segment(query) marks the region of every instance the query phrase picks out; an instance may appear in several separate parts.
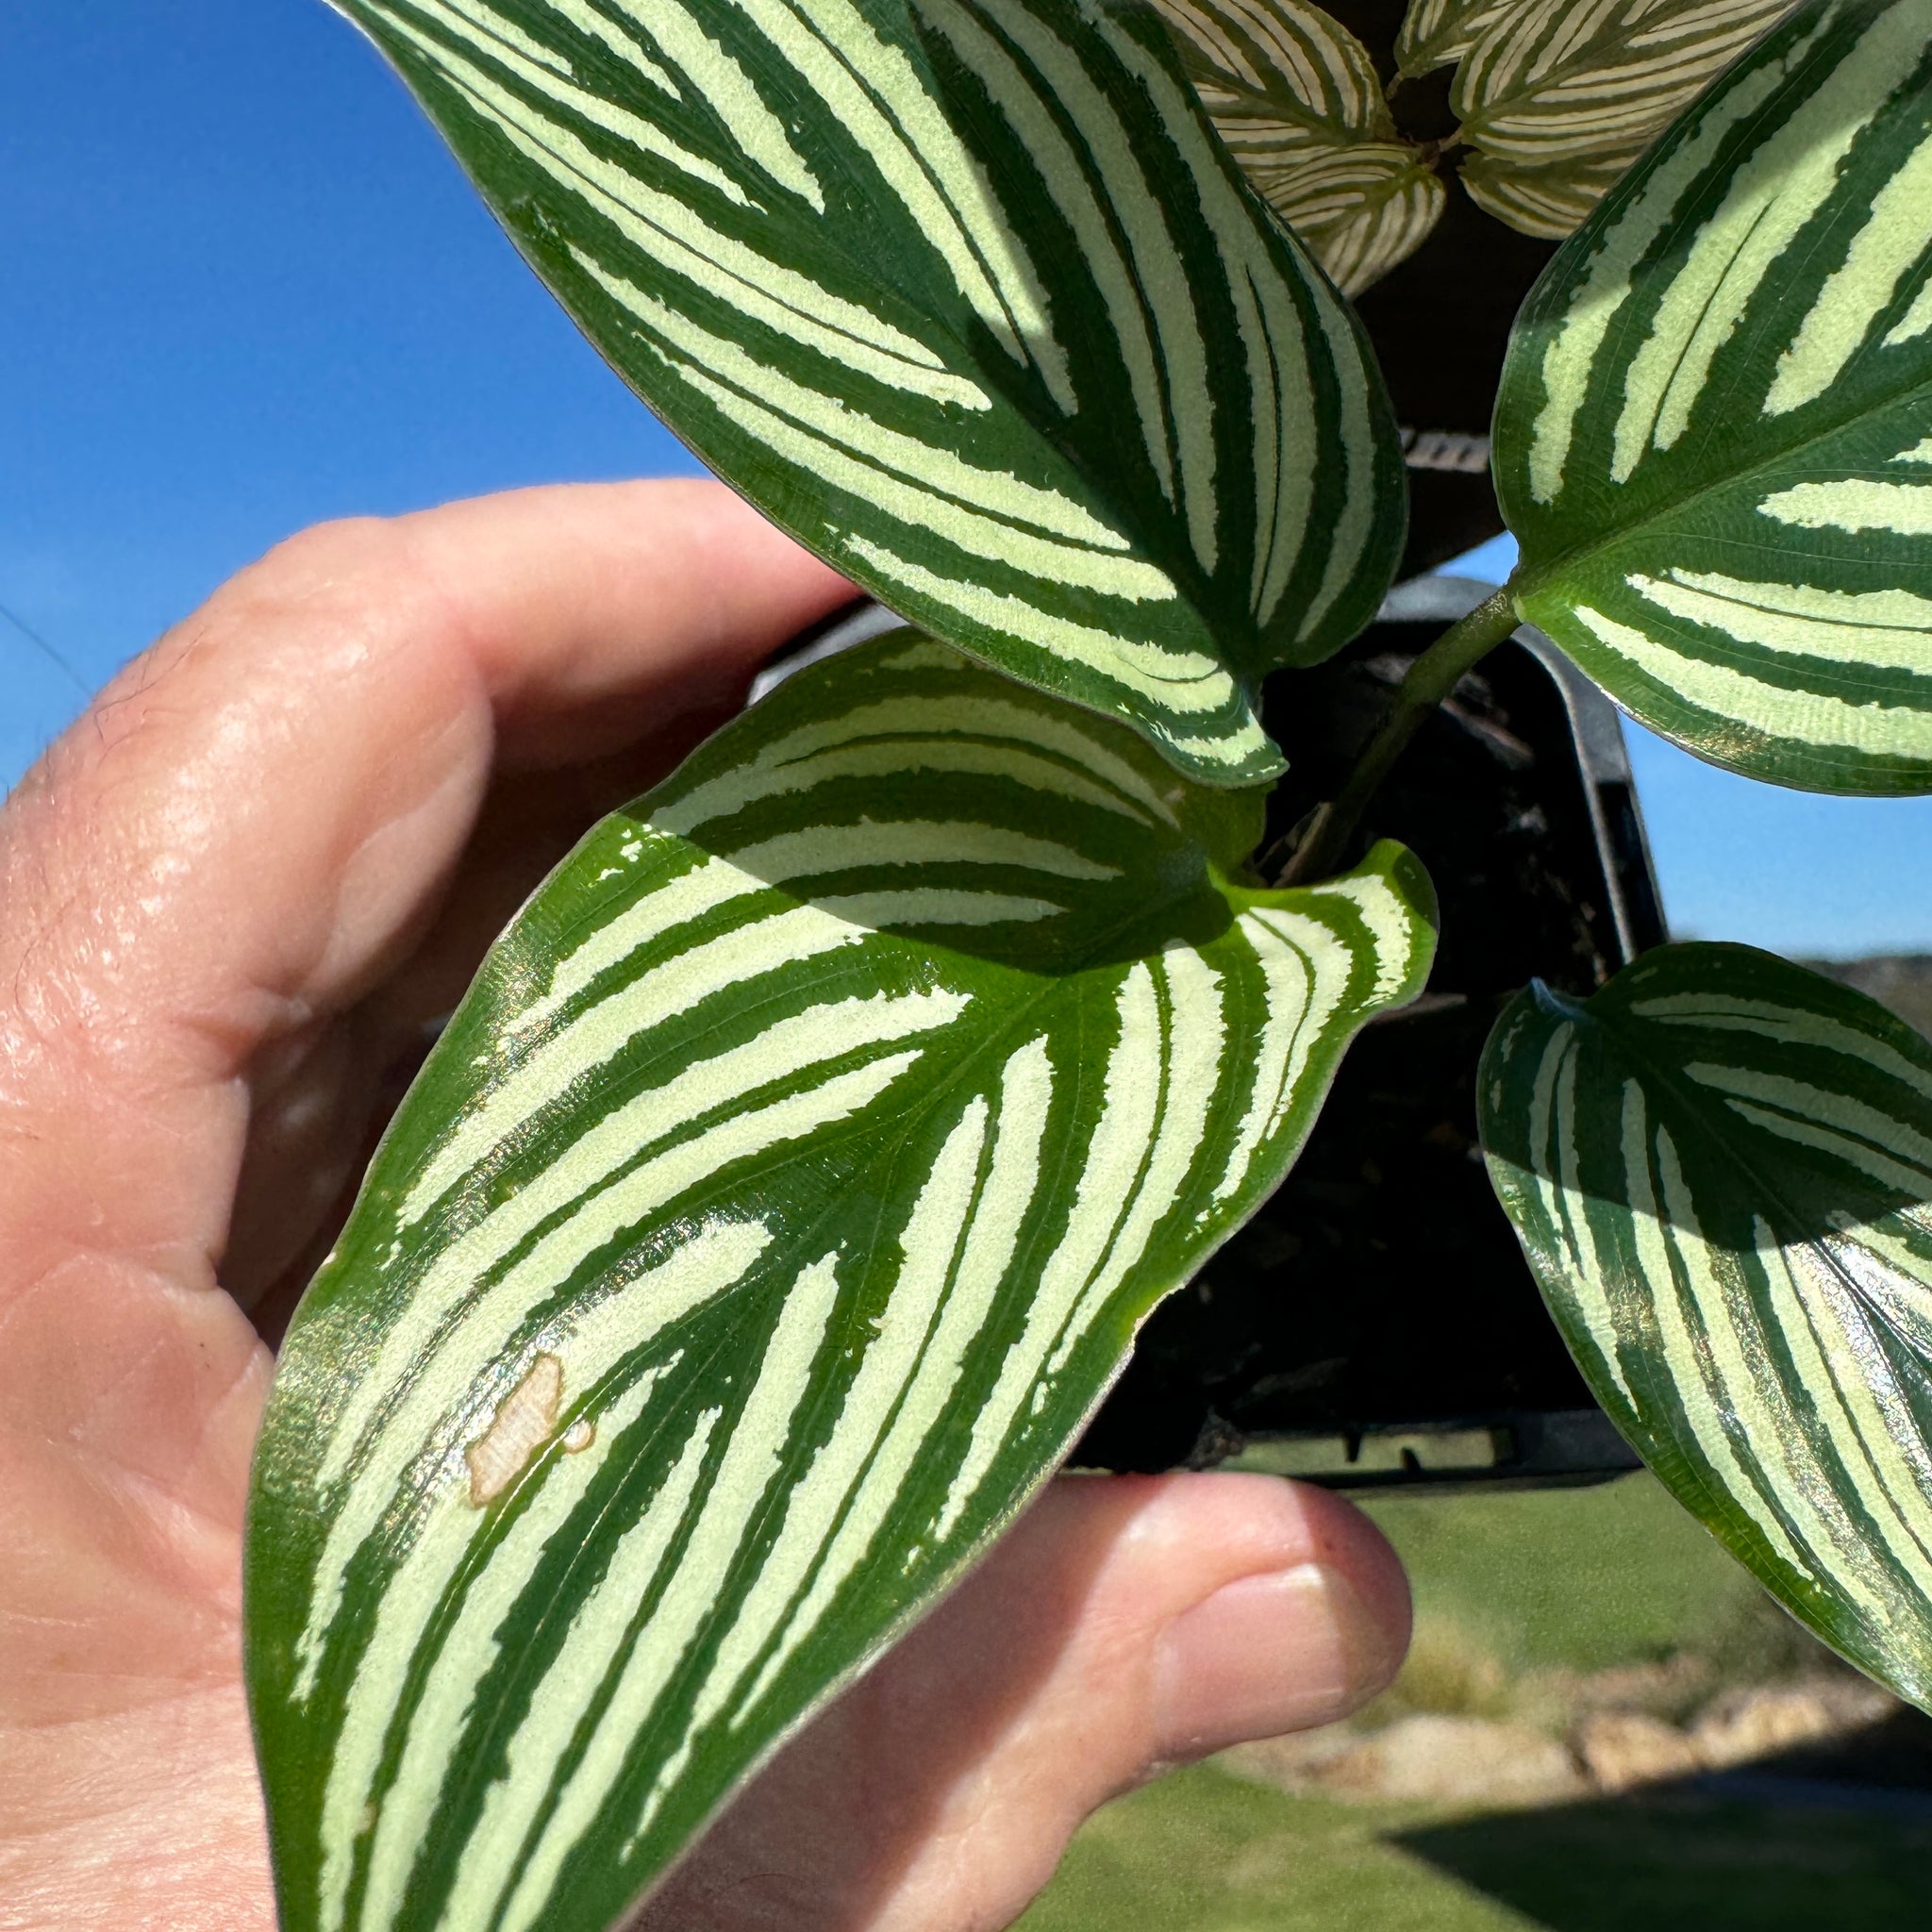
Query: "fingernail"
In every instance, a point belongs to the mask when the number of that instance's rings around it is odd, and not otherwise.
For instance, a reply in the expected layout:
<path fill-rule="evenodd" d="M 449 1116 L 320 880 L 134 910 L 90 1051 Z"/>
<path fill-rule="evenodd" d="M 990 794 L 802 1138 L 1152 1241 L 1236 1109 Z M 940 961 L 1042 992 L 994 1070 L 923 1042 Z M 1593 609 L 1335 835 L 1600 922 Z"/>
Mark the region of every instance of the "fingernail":
<path fill-rule="evenodd" d="M 1342 1718 L 1388 1684 L 1400 1663 L 1399 1636 L 1372 1611 L 1341 1571 L 1312 1562 L 1288 1571 L 1248 1577 L 1228 1585 L 1173 1623 L 1158 1643 L 1154 1662 L 1153 1716 L 1160 1751 L 1170 1757 L 1195 1757 L 1244 1740 L 1316 1727 Z"/>

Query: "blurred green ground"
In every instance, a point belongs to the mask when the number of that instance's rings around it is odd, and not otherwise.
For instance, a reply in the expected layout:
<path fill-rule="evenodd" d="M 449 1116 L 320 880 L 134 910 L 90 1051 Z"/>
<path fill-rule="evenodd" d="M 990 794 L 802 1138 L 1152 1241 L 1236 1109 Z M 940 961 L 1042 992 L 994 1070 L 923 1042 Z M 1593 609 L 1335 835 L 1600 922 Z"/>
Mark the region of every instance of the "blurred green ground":
<path fill-rule="evenodd" d="M 1690 1652 L 1711 1659 L 1730 1674 L 1759 1679 L 1790 1672 L 1815 1649 L 1812 1640 L 1776 1607 L 1749 1574 L 1646 1473 L 1592 1489 L 1442 1498 L 1394 1499 L 1368 1508 L 1406 1560 L 1413 1587 L 1419 1632 L 1449 1632 L 1511 1672 L 1553 1668 L 1593 1671 Z"/>
<path fill-rule="evenodd" d="M 1837 1813 L 1775 1811 L 1682 1797 L 1612 1800 L 1455 1821 L 1411 1807 L 1348 1806 L 1284 1795 L 1235 1778 L 1210 1764 L 1180 1774 L 1112 1805 L 1084 1830 L 1048 1892 L 1020 1923 L 1024 1932 L 1905 1932 L 1932 1920 L 1932 1827 Z"/>
<path fill-rule="evenodd" d="M 1481 1813 L 1291 1797 L 1208 1763 L 1113 1804 L 1082 1832 L 1051 1889 L 1021 1923 L 1023 1932 L 1923 1932 L 1932 1925 L 1932 1822 L 1740 1805 L 1671 1789 L 1532 1810 Z M 1422 1642 L 1386 1708 L 1480 1711 L 1541 1673 L 1589 1672 L 1695 1657 L 1719 1683 L 1774 1680 L 1805 1665 L 1811 1644 L 1647 1475 L 1595 1491 L 1389 1502 L 1372 1509 L 1410 1565 Z"/>

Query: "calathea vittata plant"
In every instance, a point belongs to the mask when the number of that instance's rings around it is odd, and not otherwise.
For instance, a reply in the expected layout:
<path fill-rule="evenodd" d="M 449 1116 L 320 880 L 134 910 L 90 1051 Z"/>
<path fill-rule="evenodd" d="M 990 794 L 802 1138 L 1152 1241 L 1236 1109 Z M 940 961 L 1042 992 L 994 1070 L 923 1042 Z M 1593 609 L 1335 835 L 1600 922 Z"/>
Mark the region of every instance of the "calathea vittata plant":
<path fill-rule="evenodd" d="M 1390 51 L 1394 73 L 1384 86 L 1372 50 L 1331 13 L 1303 0 L 1156 0 L 1172 24 L 1204 106 L 1255 186 L 1307 242 L 1343 291 L 1357 294 L 1420 246 L 1443 214 L 1447 168 L 1480 207 L 1521 232 L 1553 238 L 1566 236 L 1705 84 L 1789 8 L 1790 0 L 1412 0 Z M 1413 128 L 1418 82 L 1450 66 L 1452 128 L 1429 138 Z"/>
<path fill-rule="evenodd" d="M 1281 763 L 1257 717 L 1260 680 L 1327 658 L 1369 621 L 1394 569 L 1405 516 L 1395 428 L 1351 311 L 1240 172 L 1257 142 L 1201 68 L 1312 30 L 1297 6 L 1098 0 L 341 0 L 397 65 L 534 266 L 632 385 L 741 491 L 915 625 L 796 675 L 647 796 L 593 829 L 503 938 L 424 1069 L 289 1337 L 258 1457 L 248 1557 L 249 1672 L 285 1926 L 596 1932 L 656 1878 L 756 1762 L 971 1563 L 1063 1456 L 1153 1307 L 1244 1221 L 1291 1163 L 1353 1032 L 1424 986 L 1437 913 L 1418 861 L 1356 828 L 1414 721 L 1524 618 L 1543 627 L 1625 708 L 1714 762 L 1788 785 L 1886 794 L 1932 787 L 1932 0 L 1815 0 L 1786 16 L 1685 111 L 1559 252 L 1519 321 L 1493 425 L 1500 500 L 1524 558 L 1510 584 L 1419 658 L 1356 776 L 1307 827 L 1281 883 L 1253 870 L 1264 791 Z M 1932 1049 L 1864 998 L 1744 948 L 1660 949 L 1581 1003 L 1530 991 L 1501 1020 L 1480 1078 L 1491 1171 L 1580 1365 L 1662 1478 L 1806 1623 L 1909 1698 L 1932 1696 Z M 1655 92 L 1673 108 L 1766 9 L 1418 1 L 1407 64 L 1469 52 L 1527 88 L 1606 20 L 1660 48 Z M 1594 193 L 1628 157 L 1595 152 Z"/>

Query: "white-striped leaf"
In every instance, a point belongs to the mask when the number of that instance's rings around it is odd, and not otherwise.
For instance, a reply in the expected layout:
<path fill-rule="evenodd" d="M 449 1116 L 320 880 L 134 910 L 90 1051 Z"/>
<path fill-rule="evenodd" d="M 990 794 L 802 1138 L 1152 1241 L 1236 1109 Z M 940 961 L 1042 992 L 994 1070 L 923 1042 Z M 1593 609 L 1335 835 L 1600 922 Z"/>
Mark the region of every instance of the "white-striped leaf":
<path fill-rule="evenodd" d="M 1919 1705 L 1932 1707 L 1932 1045 L 1873 1000 L 1768 955 L 1733 945 L 1679 945 L 1650 953 L 1585 1003 L 1532 988 L 1503 1014 L 1479 1074 L 1484 1144 L 1493 1180 L 1574 1357 L 1607 1412 L 1675 1495 L 1802 1620 L 1853 1662 Z"/>
<path fill-rule="evenodd" d="M 1458 173 L 1465 188 L 1477 206 L 1520 231 L 1546 240 L 1560 240 L 1572 234 L 1612 186 L 1627 173 L 1637 157 L 1633 154 L 1574 158 L 1535 166 L 1477 154 L 1464 161 Z"/>
<path fill-rule="evenodd" d="M 1446 190 L 1433 163 L 1409 142 L 1363 142 L 1298 154 L 1278 170 L 1252 170 L 1255 185 L 1305 241 L 1337 286 L 1351 296 L 1371 286 L 1422 245 L 1433 229 L 1446 202 Z"/>
<path fill-rule="evenodd" d="M 1413 0 L 1406 13 L 1393 48 L 1398 73 L 1408 79 L 1417 77 L 1463 58 L 1477 38 L 1494 20 L 1524 4 L 1524 0 Z"/>
<path fill-rule="evenodd" d="M 1350 294 L 1361 291 L 1420 245 L 1439 217 L 1446 195 L 1432 162 L 1417 145 L 1397 137 L 1369 50 L 1324 10 L 1297 0 L 1155 0 L 1174 28 L 1191 78 L 1216 128 L 1253 185 L 1303 240 L 1336 284 Z"/>
<path fill-rule="evenodd" d="M 1345 308 L 1250 195 L 1206 125 L 1160 22 L 1142 6 L 1084 0 L 335 0 L 392 58 L 526 257 L 615 367 L 710 464 L 792 534 L 925 628 L 1016 676 L 1130 722 L 1182 769 L 1210 784 L 1250 783 L 1281 769 L 1254 708 L 1260 678 L 1274 667 L 1319 661 L 1368 622 L 1395 566 L 1405 516 L 1395 429 L 1360 337 Z"/>
<path fill-rule="evenodd" d="M 1189 785 L 1135 735 L 902 631 L 800 674 L 579 846 L 496 946 L 387 1136 L 347 1227 L 291 1328 L 258 1453 L 248 1542 L 248 1661 L 285 1932 L 597 1932 L 675 1856 L 749 1767 L 961 1572 L 1057 1463 L 1117 1372 L 1141 1320 L 1267 1197 L 1306 1136 L 1346 1041 L 1370 1015 L 1420 991 L 1433 943 L 1428 881 L 1395 846 L 1328 885 L 1283 893 L 1243 885 L 1260 799 Z"/>
<path fill-rule="evenodd" d="M 1565 245 L 1524 307 L 1506 364 L 1494 427 L 1498 496 L 1523 551 L 1518 604 L 1627 709 L 1711 761 L 1784 784 L 1872 794 L 1932 790 L 1932 0 L 1814 0 L 1732 69 Z"/>
<path fill-rule="evenodd" d="M 1790 0 L 1516 0 L 1489 16 L 1457 74 L 1451 103 L 1463 119 L 1459 137 L 1475 150 L 1459 171 L 1473 200 L 1509 225 L 1548 240 L 1572 233 L 1641 153 L 1713 77 L 1791 7 Z"/>
<path fill-rule="evenodd" d="M 1235 155 L 1272 163 L 1297 147 L 1327 148 L 1345 139 L 1390 140 L 1395 133 L 1371 54 L 1358 40 L 1323 8 L 1298 0 L 1154 0 L 1174 31 L 1188 75 L 1217 129 Z"/>
<path fill-rule="evenodd" d="M 1496 12 L 1473 41 L 1456 75 L 1451 98 L 1464 142 L 1495 158 L 1538 168 L 1568 159 L 1634 155 L 1657 137 L 1723 69 L 1790 8 L 1791 0 L 1519 0 Z"/>

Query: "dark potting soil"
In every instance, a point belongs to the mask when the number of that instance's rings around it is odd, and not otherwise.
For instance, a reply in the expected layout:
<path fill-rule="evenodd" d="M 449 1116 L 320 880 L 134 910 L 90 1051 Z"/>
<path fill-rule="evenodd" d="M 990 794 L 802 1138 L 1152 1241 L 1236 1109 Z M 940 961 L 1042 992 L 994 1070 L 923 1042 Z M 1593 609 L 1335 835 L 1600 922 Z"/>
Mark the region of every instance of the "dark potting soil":
<path fill-rule="evenodd" d="M 1534 975 L 1571 992 L 1590 992 L 1623 962 L 1561 690 L 1531 651 L 1511 641 L 1494 652 L 1419 733 L 1374 806 L 1363 836 L 1400 839 L 1427 864 L 1441 904 L 1441 945 L 1426 994 L 1413 1008 L 1368 1026 L 1350 1050 L 1309 1143 L 1285 1183 L 1254 1221 L 1148 1321 L 1130 1364 L 1071 1459 L 1078 1466 L 1148 1471 L 1222 1459 L 1254 1435 L 1354 1434 L 1367 1427 L 1460 1419 L 1474 1426 L 1515 1410 L 1589 1410 L 1593 1403 L 1550 1320 L 1481 1164 L 1474 1112 L 1474 1067 L 1497 1012 Z M 1409 658 L 1441 626 L 1378 625 L 1327 667 L 1278 677 L 1269 693 L 1268 723 L 1291 765 L 1271 807 L 1271 839 L 1335 791 Z"/>

